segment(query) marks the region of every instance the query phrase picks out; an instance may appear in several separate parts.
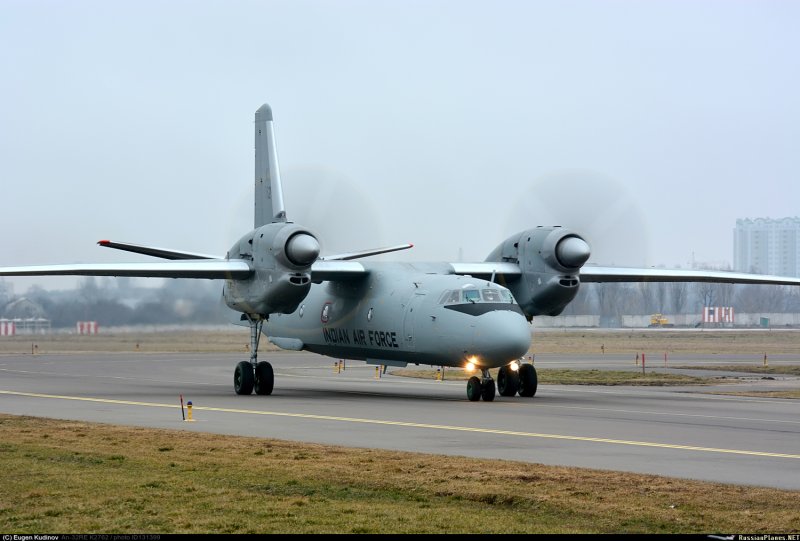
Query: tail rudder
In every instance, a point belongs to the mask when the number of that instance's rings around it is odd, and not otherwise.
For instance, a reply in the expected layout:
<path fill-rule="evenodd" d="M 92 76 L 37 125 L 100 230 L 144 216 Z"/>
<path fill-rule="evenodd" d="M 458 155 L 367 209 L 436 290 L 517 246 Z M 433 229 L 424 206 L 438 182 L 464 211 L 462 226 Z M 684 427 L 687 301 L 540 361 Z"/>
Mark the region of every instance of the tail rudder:
<path fill-rule="evenodd" d="M 255 204 L 254 227 L 258 228 L 269 223 L 286 222 L 286 215 L 284 204 L 273 124 L 272 110 L 268 104 L 264 104 L 255 112 Z"/>

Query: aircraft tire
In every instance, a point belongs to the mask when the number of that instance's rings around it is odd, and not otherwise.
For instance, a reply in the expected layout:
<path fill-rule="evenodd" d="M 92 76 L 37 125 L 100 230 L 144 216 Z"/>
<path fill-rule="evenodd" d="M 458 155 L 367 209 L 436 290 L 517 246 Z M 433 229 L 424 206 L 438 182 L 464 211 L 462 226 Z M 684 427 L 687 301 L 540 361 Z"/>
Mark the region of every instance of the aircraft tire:
<path fill-rule="evenodd" d="M 499 370 L 497 377 L 497 391 L 501 396 L 512 397 L 517 393 L 519 386 L 519 377 L 517 373 L 513 371 L 507 366 L 503 366 Z"/>
<path fill-rule="evenodd" d="M 274 374 L 273 369 L 270 363 L 265 361 L 262 361 L 257 363 L 255 370 L 254 388 L 257 395 L 269 395 L 272 393 L 274 385 Z"/>
<path fill-rule="evenodd" d="M 476 401 L 480 400 L 482 392 L 480 379 L 474 376 L 468 380 L 467 385 L 467 396 L 470 401 Z"/>
<path fill-rule="evenodd" d="M 249 395 L 252 393 L 254 385 L 254 373 L 251 362 L 246 361 L 242 361 L 237 364 L 234 374 L 234 389 L 237 395 Z"/>
<path fill-rule="evenodd" d="M 519 388 L 518 392 L 521 397 L 533 397 L 536 393 L 538 385 L 538 378 L 535 367 L 530 364 L 522 364 L 519 369 L 518 373 L 519 377 Z"/>
<path fill-rule="evenodd" d="M 481 385 L 481 396 L 485 402 L 490 402 L 494 400 L 496 395 L 496 390 L 495 383 L 493 379 L 489 379 L 484 381 Z"/>

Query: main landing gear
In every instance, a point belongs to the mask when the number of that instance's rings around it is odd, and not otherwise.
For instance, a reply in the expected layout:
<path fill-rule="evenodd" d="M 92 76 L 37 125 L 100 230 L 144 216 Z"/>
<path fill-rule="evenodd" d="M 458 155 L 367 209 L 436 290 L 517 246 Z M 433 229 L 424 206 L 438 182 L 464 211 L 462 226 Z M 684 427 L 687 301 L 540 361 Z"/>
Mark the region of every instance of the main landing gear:
<path fill-rule="evenodd" d="M 537 391 L 538 379 L 535 367 L 531 364 L 521 364 L 516 372 L 507 365 L 500 368 L 497 375 L 497 392 L 502 396 L 511 397 L 517 394 L 522 397 L 533 397 Z M 480 378 L 474 376 L 469 379 L 467 385 L 467 396 L 470 401 L 479 401 L 482 397 L 484 401 L 493 401 L 495 396 L 495 383 L 488 370 L 484 369 Z"/>
<path fill-rule="evenodd" d="M 250 326 L 250 361 L 243 361 L 237 364 L 234 374 L 234 391 L 240 395 L 250 395 L 254 390 L 257 395 L 271 395 L 274 385 L 274 375 L 271 363 L 264 361 L 258 362 L 257 355 L 264 319 L 259 316 L 246 316 Z"/>

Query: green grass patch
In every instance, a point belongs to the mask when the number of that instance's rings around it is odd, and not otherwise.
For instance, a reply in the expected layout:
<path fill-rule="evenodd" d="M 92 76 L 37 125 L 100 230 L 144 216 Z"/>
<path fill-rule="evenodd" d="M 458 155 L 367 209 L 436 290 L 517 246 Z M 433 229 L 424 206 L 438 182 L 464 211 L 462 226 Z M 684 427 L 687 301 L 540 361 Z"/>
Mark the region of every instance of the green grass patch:
<path fill-rule="evenodd" d="M 0 415 L 0 457 L 4 466 L 0 475 L 0 530 L 9 533 L 57 532 L 104 533 L 344 533 L 432 532 L 495 533 L 515 532 L 682 533 L 718 531 L 800 532 L 799 492 L 679 480 L 663 477 L 512 462 L 350 448 L 188 432 L 136 428 Z"/>
<path fill-rule="evenodd" d="M 763 364 L 729 364 L 725 365 L 693 365 L 675 366 L 670 368 L 693 370 L 723 371 L 734 372 L 742 372 L 763 375 L 763 374 L 788 375 L 800 376 L 800 365 L 770 365 L 764 368 Z"/>
<path fill-rule="evenodd" d="M 707 394 L 742 396 L 746 397 L 767 398 L 798 399 L 800 399 L 800 390 L 785 390 L 783 391 L 747 391 L 725 392 L 713 392 Z"/>
<path fill-rule="evenodd" d="M 720 383 L 719 378 L 701 377 L 659 372 L 651 370 L 643 374 L 639 371 L 578 370 L 564 369 L 537 369 L 538 380 L 539 384 L 584 385 L 604 385 L 608 386 L 621 385 L 650 386 L 685 385 L 704 385 Z M 425 379 L 436 379 L 437 370 L 428 370 L 402 369 L 391 371 L 392 375 Z M 444 380 L 466 380 L 480 372 L 467 372 L 463 369 L 445 369 Z M 490 370 L 491 374 L 496 378 L 497 370 Z"/>

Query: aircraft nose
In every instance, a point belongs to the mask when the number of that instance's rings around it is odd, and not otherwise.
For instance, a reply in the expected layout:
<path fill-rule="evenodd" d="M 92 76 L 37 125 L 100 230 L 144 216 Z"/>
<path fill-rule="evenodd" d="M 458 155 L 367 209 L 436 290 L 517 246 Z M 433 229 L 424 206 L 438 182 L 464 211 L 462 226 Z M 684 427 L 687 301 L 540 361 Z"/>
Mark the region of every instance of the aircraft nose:
<path fill-rule="evenodd" d="M 501 366 L 524 355 L 529 349 L 531 341 L 530 326 L 524 316 L 516 312 L 503 310 L 490 312 L 479 316 L 480 321 L 474 336 L 473 345 L 476 354 L 481 358 L 482 364 L 493 366 Z"/>

